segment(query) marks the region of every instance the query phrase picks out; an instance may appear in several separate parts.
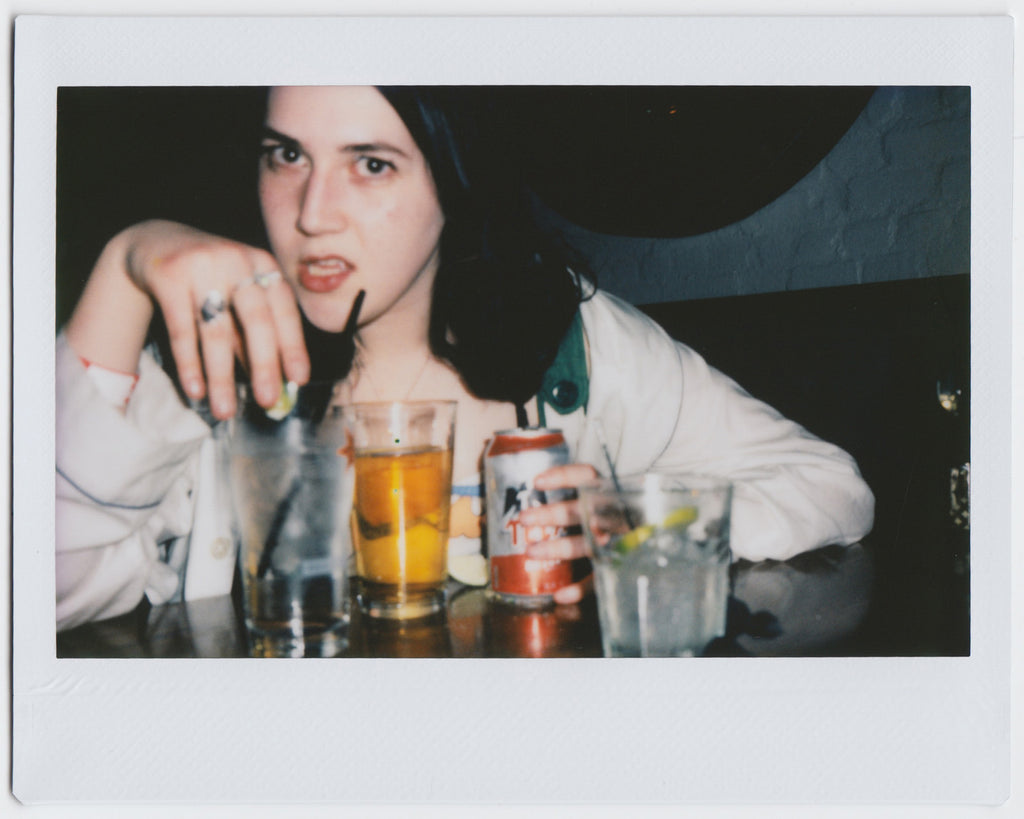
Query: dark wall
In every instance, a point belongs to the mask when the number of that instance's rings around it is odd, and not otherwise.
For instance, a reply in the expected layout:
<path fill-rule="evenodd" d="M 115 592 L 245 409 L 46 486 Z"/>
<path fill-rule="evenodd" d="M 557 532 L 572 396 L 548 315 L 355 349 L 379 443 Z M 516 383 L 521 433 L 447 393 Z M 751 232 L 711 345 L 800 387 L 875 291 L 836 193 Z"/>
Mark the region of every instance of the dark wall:
<path fill-rule="evenodd" d="M 103 245 L 120 229 L 147 218 L 170 218 L 257 245 L 264 242 L 256 194 L 256 151 L 265 95 L 261 88 L 64 88 L 58 90 L 57 175 L 57 326 L 65 322 Z"/>

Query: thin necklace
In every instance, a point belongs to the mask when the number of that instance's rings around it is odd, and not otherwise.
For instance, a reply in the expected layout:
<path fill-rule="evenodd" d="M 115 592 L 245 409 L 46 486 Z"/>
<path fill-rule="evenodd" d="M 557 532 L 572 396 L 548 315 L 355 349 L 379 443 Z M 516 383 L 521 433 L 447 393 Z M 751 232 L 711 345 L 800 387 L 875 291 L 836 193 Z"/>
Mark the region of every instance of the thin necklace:
<path fill-rule="evenodd" d="M 415 379 L 410 387 L 401 400 L 405 401 L 409 399 L 413 392 L 420 382 L 426 370 L 432 354 L 428 351 L 423 363 L 419 370 Z M 359 369 L 362 375 L 365 375 L 368 384 L 378 400 L 384 400 L 381 394 L 377 388 L 368 369 L 361 365 Z"/>

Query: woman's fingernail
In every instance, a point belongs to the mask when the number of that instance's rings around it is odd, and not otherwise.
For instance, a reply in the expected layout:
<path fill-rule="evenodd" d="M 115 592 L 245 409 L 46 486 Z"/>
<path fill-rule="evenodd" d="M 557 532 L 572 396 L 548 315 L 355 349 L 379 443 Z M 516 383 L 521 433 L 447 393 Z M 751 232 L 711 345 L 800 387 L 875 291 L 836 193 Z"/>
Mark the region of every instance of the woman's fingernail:
<path fill-rule="evenodd" d="M 218 399 L 212 404 L 214 415 L 221 418 L 227 418 L 231 416 L 233 409 L 231 402 L 223 398 Z"/>
<path fill-rule="evenodd" d="M 554 540 L 547 540 L 527 546 L 526 551 L 527 556 L 535 559 L 546 560 L 566 560 L 570 559 L 570 553 L 567 549 L 565 543 L 560 540 L 556 539 Z"/>
<path fill-rule="evenodd" d="M 191 398 L 196 399 L 200 398 L 202 395 L 202 383 L 197 379 L 187 379 L 184 384 L 185 391 Z"/>
<path fill-rule="evenodd" d="M 258 402 L 264 406 L 272 405 L 277 401 L 281 394 L 281 385 L 266 381 L 261 381 L 256 388 Z"/>
<path fill-rule="evenodd" d="M 581 598 L 581 591 L 578 586 L 574 585 L 568 587 L 564 587 L 555 591 L 553 597 L 556 603 L 565 605 L 577 603 Z"/>

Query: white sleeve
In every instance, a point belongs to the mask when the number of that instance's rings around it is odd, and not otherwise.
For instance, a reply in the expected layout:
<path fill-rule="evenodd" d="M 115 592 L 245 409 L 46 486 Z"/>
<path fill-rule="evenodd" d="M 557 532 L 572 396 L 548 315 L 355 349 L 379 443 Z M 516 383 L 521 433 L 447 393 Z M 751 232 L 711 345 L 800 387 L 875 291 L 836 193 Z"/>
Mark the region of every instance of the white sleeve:
<path fill-rule="evenodd" d="M 728 377 L 707 365 L 697 353 L 682 345 L 676 347 L 684 378 L 677 423 L 669 444 L 653 466 L 659 470 L 701 471 L 729 477 L 734 483 L 731 538 L 734 557 L 753 560 L 786 559 L 801 552 L 829 544 L 849 545 L 866 536 L 873 524 L 874 496 L 861 476 L 854 459 L 842 449 L 820 439 L 764 403 L 753 398 Z"/>
<path fill-rule="evenodd" d="M 871 531 L 875 502 L 852 457 L 838 447 L 823 441 L 753 397 L 687 347 L 672 340 L 662 328 L 631 306 L 603 294 L 588 311 L 594 319 L 587 328 L 592 358 L 590 424 L 600 424 L 622 474 L 648 471 L 701 473 L 724 477 L 735 482 L 731 537 L 734 558 L 781 559 L 827 544 L 852 544 Z M 606 471 L 591 445 L 590 461 L 601 471 Z"/>
<path fill-rule="evenodd" d="M 207 425 L 180 402 L 168 377 L 147 354 L 141 360 L 138 384 L 125 412 L 113 406 L 98 390 L 62 334 L 56 343 L 56 559 L 57 619 L 59 629 L 131 610 L 146 593 L 155 603 L 170 599 L 178 585 L 177 572 L 161 561 L 160 544 L 188 534 L 192 520 L 191 492 L 196 476 L 196 454 L 209 433 Z"/>

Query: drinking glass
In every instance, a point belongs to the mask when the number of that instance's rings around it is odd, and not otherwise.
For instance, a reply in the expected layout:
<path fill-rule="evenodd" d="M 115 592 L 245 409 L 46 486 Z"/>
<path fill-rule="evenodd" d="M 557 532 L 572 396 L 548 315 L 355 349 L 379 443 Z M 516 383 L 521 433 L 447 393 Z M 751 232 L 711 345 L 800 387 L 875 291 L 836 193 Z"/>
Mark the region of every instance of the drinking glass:
<path fill-rule="evenodd" d="M 352 530 L 359 578 L 357 598 L 363 612 L 374 618 L 406 619 L 425 616 L 443 609 L 446 578 L 455 412 L 456 402 L 438 401 L 399 402 L 354 404 L 344 408 L 345 429 L 355 467 L 355 483 L 352 518 Z"/>
<path fill-rule="evenodd" d="M 329 411 L 331 384 L 312 384 L 284 391 L 278 404 L 269 411 L 258 405 L 247 387 L 239 387 L 237 415 L 229 421 L 224 441 L 244 597 L 244 614 L 252 655 L 262 657 L 334 656 L 347 648 L 347 564 L 351 550 L 349 523 L 353 478 L 343 451 L 344 429 L 339 414 Z"/>
<path fill-rule="evenodd" d="M 730 483 L 711 478 L 653 474 L 582 486 L 579 493 L 585 535 L 593 557 L 596 595 L 605 657 L 655 657 L 700 655 L 711 640 L 725 633 L 730 564 L 729 529 L 732 489 Z"/>

